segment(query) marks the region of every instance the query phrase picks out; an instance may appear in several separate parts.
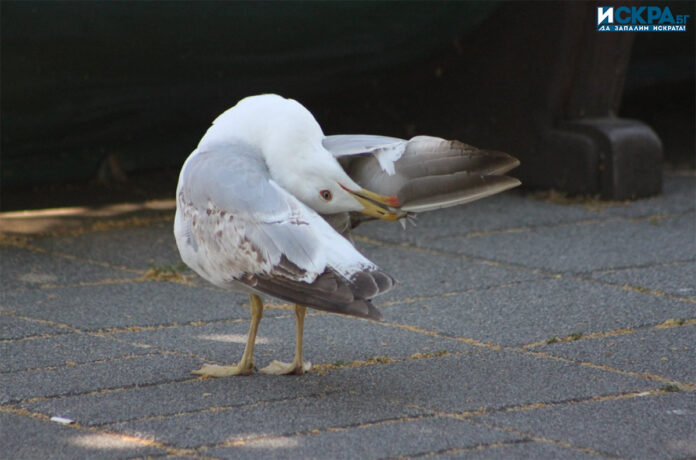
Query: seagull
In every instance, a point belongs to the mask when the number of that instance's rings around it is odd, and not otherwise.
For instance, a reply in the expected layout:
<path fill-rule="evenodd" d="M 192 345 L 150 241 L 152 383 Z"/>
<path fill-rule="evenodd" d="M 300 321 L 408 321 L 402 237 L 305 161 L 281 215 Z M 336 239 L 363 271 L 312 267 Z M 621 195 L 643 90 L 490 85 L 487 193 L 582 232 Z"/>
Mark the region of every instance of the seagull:
<path fill-rule="evenodd" d="M 182 167 L 177 188 L 174 234 L 182 260 L 201 277 L 219 287 L 250 295 L 251 318 L 248 339 L 241 359 L 235 366 L 206 365 L 192 373 L 212 377 L 252 374 L 256 369 L 253 358 L 256 336 L 263 313 L 262 294 L 293 303 L 296 322 L 295 357 L 291 364 L 275 361 L 259 371 L 271 374 L 303 374 L 312 367 L 301 355 L 306 307 L 378 321 L 382 316 L 370 300 L 394 288 L 395 280 L 354 248 L 349 231 L 366 218 L 405 222 L 417 213 L 467 203 L 520 185 L 519 180 L 503 175 L 520 164 L 517 159 L 505 153 L 481 150 L 463 143 L 422 135 L 409 140 L 375 135 L 325 135 L 313 115 L 297 101 L 272 94 L 246 97 L 217 117 Z"/>

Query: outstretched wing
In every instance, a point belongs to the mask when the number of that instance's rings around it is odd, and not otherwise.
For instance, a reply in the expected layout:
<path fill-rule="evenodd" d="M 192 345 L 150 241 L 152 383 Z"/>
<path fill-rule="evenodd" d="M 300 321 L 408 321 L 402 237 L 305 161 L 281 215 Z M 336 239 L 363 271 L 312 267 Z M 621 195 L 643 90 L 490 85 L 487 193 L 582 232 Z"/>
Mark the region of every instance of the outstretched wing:
<path fill-rule="evenodd" d="M 506 153 L 478 149 L 458 141 L 451 141 L 429 136 L 418 136 L 408 140 L 378 136 L 360 135 L 326 136 L 322 144 L 339 158 L 350 177 L 366 189 L 389 196 L 397 196 L 402 205 L 401 210 L 412 212 L 420 212 L 462 204 L 480 199 L 520 185 L 520 181 L 504 174 L 519 165 L 519 161 Z"/>
<path fill-rule="evenodd" d="M 231 287 L 242 283 L 252 290 L 319 309 L 379 320 L 380 314 L 368 300 L 390 289 L 395 281 L 362 255 L 344 238 L 333 230 L 327 222 L 272 180 L 260 151 L 247 144 L 234 143 L 208 150 L 194 152 L 183 167 L 177 191 L 177 214 L 175 222 L 175 235 L 183 260 L 200 275 L 219 286 Z"/>
<path fill-rule="evenodd" d="M 409 141 L 398 138 L 374 135 L 334 135 L 327 136 L 321 141 L 324 147 L 345 166 L 353 160 L 347 157 L 370 155 L 376 159 L 382 169 L 389 174 L 394 174 L 394 164 L 403 154 Z"/>

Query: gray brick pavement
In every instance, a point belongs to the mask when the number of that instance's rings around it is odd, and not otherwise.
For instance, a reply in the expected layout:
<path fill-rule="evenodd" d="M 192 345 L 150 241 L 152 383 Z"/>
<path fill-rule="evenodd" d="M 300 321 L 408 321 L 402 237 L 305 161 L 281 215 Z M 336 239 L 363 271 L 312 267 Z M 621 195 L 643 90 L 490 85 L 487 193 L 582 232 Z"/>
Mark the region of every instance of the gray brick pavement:
<path fill-rule="evenodd" d="M 48 235 L 0 238 L 0 447 L 5 458 L 333 458 L 561 458 L 694 458 L 696 451 L 696 177 L 691 173 L 667 174 L 664 195 L 631 203 L 598 203 L 509 193 L 466 206 L 420 216 L 417 227 L 370 223 L 358 230 L 359 249 L 402 282 L 396 290 L 376 302 L 386 317 L 381 324 L 311 311 L 305 329 L 305 356 L 316 368 L 304 377 L 253 376 L 207 380 L 189 373 L 205 362 L 230 363 L 240 358 L 248 325 L 248 299 L 207 285 L 188 270 L 181 270 L 171 231 L 171 214 L 106 225 Z M 285 306 L 275 300 L 261 324 L 256 359 L 259 366 L 277 358 L 289 360 L 294 344 L 294 318 Z M 71 419 L 71 425 L 50 420 L 55 416 Z"/>

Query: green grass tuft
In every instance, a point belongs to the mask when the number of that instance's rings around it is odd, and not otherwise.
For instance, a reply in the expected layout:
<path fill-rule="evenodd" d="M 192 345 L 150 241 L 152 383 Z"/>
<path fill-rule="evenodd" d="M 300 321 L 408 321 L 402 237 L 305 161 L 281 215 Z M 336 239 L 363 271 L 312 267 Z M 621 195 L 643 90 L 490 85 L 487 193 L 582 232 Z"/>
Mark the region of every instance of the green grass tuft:
<path fill-rule="evenodd" d="M 582 338 L 583 334 L 582 332 L 574 332 L 568 336 L 569 339 L 574 341 L 579 339 Z"/>
<path fill-rule="evenodd" d="M 667 384 L 661 388 L 662 391 L 671 392 L 680 392 L 681 390 L 682 389 L 678 386 L 673 384 Z"/>

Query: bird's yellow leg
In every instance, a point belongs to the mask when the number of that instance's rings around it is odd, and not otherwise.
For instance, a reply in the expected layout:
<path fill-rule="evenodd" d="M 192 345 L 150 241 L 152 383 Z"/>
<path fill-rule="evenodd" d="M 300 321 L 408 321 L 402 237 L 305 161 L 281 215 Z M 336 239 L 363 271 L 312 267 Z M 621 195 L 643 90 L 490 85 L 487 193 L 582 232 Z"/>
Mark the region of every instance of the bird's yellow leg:
<path fill-rule="evenodd" d="M 251 293 L 250 298 L 251 322 L 247 341 L 242 358 L 237 365 L 228 366 L 210 365 L 206 364 L 201 369 L 191 372 L 194 374 L 213 377 L 225 377 L 233 375 L 250 375 L 254 370 L 255 366 L 253 360 L 254 346 L 259 324 L 263 315 L 263 304 L 261 298 L 257 295 Z"/>
<path fill-rule="evenodd" d="M 295 305 L 296 327 L 296 341 L 295 356 L 293 362 L 289 364 L 278 361 L 274 361 L 268 366 L 260 370 L 260 372 L 277 375 L 281 375 L 292 374 L 299 375 L 303 374 L 311 369 L 311 363 L 302 361 L 303 336 L 304 322 L 306 307 L 301 305 Z"/>

